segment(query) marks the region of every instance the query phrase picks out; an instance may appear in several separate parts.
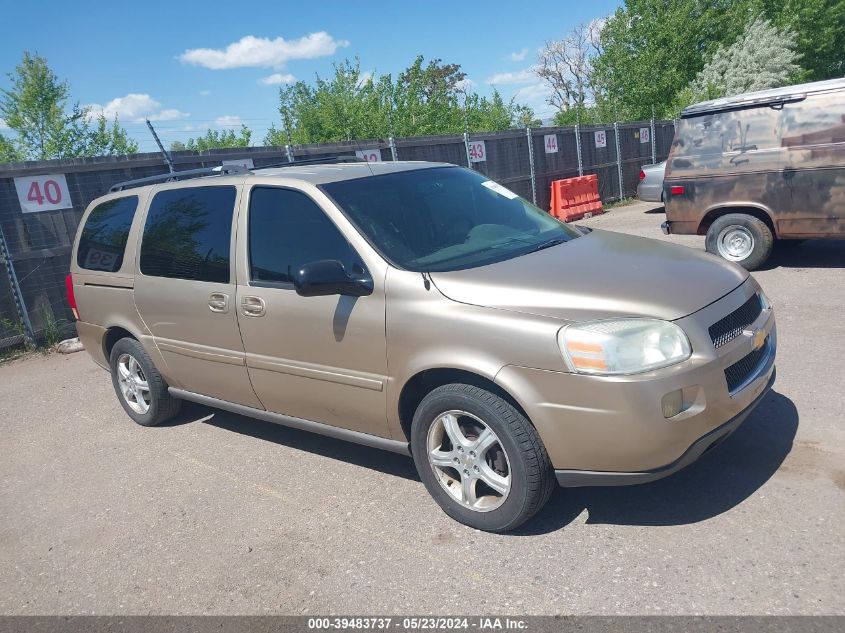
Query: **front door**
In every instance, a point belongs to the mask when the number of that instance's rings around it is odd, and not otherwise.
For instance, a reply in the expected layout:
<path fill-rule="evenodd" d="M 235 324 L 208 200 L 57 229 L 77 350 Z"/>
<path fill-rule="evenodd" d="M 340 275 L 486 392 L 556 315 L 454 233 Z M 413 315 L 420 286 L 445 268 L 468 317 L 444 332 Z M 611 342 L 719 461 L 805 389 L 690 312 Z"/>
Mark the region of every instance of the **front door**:
<path fill-rule="evenodd" d="M 247 215 L 240 220 L 240 230 L 247 235 L 240 243 L 239 261 L 244 263 L 237 290 L 237 310 L 249 374 L 256 394 L 269 411 L 380 436 L 387 436 L 385 386 L 387 370 L 385 331 L 385 300 L 382 279 L 375 279 L 375 292 L 365 297 L 333 296 L 305 297 L 298 295 L 293 287 L 291 272 L 304 263 L 329 259 L 341 261 L 350 273 L 363 272 L 364 263 L 325 211 L 305 192 L 287 188 L 255 186 L 242 206 L 247 205 Z"/>
<path fill-rule="evenodd" d="M 180 186 L 157 192 L 151 200 L 145 223 L 139 258 L 140 274 L 136 276 L 134 294 L 137 307 L 167 365 L 167 374 L 185 390 L 252 407 L 261 407 L 249 381 L 245 364 L 243 347 L 238 327 L 232 252 L 234 254 L 233 224 L 239 187 L 233 186 Z"/>
<path fill-rule="evenodd" d="M 802 101 L 784 105 L 782 113 L 784 124 L 783 144 L 785 156 L 782 174 L 783 187 L 776 219 L 780 235 L 802 237 L 845 235 L 845 90 L 839 89 L 810 94 Z"/>

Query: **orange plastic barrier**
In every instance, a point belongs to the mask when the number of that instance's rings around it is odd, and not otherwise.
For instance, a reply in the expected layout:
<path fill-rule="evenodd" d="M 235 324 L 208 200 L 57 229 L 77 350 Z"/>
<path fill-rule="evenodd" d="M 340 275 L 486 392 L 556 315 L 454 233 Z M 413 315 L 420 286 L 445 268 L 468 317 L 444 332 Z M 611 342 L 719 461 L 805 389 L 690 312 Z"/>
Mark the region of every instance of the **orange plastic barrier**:
<path fill-rule="evenodd" d="M 566 222 L 580 219 L 602 213 L 603 209 L 598 192 L 598 179 L 596 174 L 585 176 L 552 181 L 551 186 L 551 205 L 550 214 L 559 219 Z"/>

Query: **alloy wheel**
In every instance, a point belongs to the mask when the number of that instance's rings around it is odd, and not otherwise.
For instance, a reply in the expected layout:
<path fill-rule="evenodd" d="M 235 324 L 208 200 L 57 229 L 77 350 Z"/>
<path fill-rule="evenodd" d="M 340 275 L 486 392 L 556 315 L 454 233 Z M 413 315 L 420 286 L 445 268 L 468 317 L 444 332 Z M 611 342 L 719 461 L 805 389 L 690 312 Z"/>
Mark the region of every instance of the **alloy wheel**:
<path fill-rule="evenodd" d="M 455 501 L 468 508 L 480 512 L 489 512 L 501 506 L 507 498 L 511 488 L 511 470 L 507 455 L 496 433 L 478 417 L 464 411 L 450 410 L 440 415 L 430 426 L 427 435 L 427 457 L 436 478 L 441 486 Z"/>

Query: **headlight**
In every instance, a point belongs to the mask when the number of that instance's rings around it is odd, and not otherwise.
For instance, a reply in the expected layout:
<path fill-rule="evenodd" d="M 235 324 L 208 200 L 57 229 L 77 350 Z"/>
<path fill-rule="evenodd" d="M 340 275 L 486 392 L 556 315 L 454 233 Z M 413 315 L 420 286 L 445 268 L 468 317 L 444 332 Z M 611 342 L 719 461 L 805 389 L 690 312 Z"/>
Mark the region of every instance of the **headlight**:
<path fill-rule="evenodd" d="M 639 373 L 671 365 L 687 359 L 691 354 L 690 342 L 682 329 L 673 323 L 660 319 L 630 319 L 597 321 L 575 324 L 562 328 L 558 335 L 558 342 L 565 359 L 574 372 L 609 375 Z"/>

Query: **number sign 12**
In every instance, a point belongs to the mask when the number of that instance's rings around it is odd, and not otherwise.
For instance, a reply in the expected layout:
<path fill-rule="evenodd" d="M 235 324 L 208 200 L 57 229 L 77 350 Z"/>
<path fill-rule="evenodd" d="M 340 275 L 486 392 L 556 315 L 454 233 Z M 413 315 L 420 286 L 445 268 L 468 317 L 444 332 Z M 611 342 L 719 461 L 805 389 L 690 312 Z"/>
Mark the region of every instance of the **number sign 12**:
<path fill-rule="evenodd" d="M 44 175 L 14 178 L 15 184 L 21 208 L 24 213 L 47 211 L 73 207 L 64 174 Z"/>

